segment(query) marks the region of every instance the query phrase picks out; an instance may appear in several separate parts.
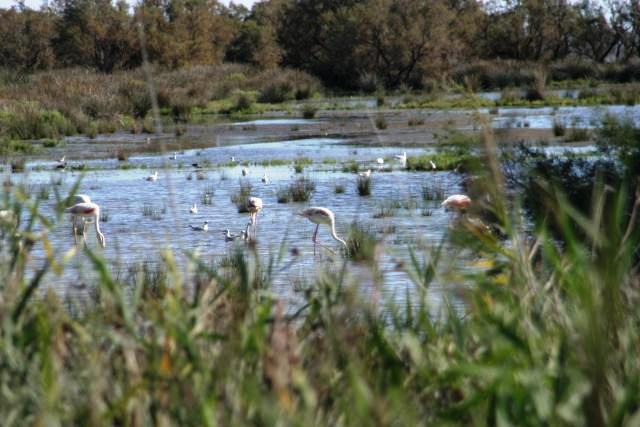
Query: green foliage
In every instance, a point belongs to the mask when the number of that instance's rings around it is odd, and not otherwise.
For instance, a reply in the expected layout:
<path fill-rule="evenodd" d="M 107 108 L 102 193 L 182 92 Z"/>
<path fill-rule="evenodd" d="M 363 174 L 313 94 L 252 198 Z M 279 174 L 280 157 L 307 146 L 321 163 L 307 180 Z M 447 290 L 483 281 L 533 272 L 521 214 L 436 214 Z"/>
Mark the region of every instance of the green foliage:
<path fill-rule="evenodd" d="M 357 191 L 360 196 L 369 196 L 371 195 L 372 183 L 372 178 L 369 176 L 358 176 L 356 184 Z"/>
<path fill-rule="evenodd" d="M 365 225 L 359 223 L 355 223 L 350 226 L 346 241 L 347 243 L 347 254 L 349 258 L 355 261 L 360 261 L 373 262 L 375 259 L 378 241 L 373 231 L 371 226 Z"/>
<path fill-rule="evenodd" d="M 303 116 L 303 118 L 308 119 L 313 119 L 316 115 L 318 108 L 310 104 L 306 104 L 303 108 L 302 112 Z"/>
<path fill-rule="evenodd" d="M 293 202 L 303 202 L 308 201 L 311 197 L 316 188 L 316 184 L 311 179 L 307 177 L 301 176 L 296 179 L 289 185 L 288 190 L 290 198 Z"/>
<path fill-rule="evenodd" d="M 248 199 L 251 195 L 252 189 L 252 184 L 247 180 L 240 180 L 238 190 L 231 195 L 231 202 L 236 206 L 238 213 L 248 213 L 248 207 L 247 203 Z"/>

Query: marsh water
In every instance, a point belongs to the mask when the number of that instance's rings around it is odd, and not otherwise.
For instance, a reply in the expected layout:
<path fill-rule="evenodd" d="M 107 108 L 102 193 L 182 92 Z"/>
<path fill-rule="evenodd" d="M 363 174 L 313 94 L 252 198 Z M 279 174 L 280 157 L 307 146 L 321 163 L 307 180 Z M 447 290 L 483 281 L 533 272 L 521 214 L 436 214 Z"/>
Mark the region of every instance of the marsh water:
<path fill-rule="evenodd" d="M 370 147 L 351 144 L 348 138 L 315 137 L 264 142 L 255 137 L 240 139 L 243 143 L 182 150 L 172 160 L 170 153 L 132 155 L 125 170 L 116 159 L 83 160 L 86 172 L 55 171 L 56 161 L 37 160 L 27 164 L 27 172 L 10 176 L 14 182 L 23 180 L 34 188 L 55 186 L 64 195 L 78 179 L 82 181 L 78 193 L 87 194 L 103 209 L 102 229 L 107 239 L 106 249 L 99 249 L 92 227 L 88 225 L 88 245 L 98 250 L 116 274 L 140 263 L 159 261 L 161 250 L 168 249 L 173 252 L 185 274 L 189 275 L 187 255 L 195 252 L 205 263 L 214 264 L 237 249 L 246 247 L 243 242 L 225 242 L 223 232 L 226 228 L 237 234 L 246 227 L 248 214 L 239 214 L 231 199 L 243 181 L 252 185 L 251 195 L 263 198 L 264 208 L 258 219 L 256 249 L 263 263 L 281 254 L 273 279 L 273 293 L 286 300 L 294 302 L 299 291 L 312 285 L 323 271 L 340 271 L 344 262 L 339 245 L 332 239 L 326 227 L 320 227 L 319 238 L 322 245 L 315 254 L 311 238 L 315 225 L 294 214 L 307 206 L 326 206 L 336 213 L 338 234 L 345 238 L 350 225 L 357 222 L 370 229 L 381 242 L 377 272 L 365 264 L 349 262 L 348 274 L 358 284 L 364 296 L 380 297 L 401 303 L 416 292 L 409 275 L 411 250 L 421 259 L 446 240 L 451 216 L 440 207 L 441 197 L 461 192 L 461 176 L 450 171 L 407 172 L 393 156 L 405 152 L 410 156 L 435 151 L 435 147 L 410 148 L 394 145 Z M 93 273 L 86 255 L 79 250 L 61 276 L 50 272 L 46 281 L 48 288 L 63 295 L 91 292 Z M 550 117 L 571 117 L 582 110 L 573 108 L 566 112 L 562 109 L 502 109 L 495 120 L 512 120 L 520 114 L 533 126 L 549 126 Z M 311 179 L 317 186 L 308 203 L 277 203 L 277 191 L 301 176 Z M 443 278 L 433 283 L 428 294 L 433 307 L 441 307 L 445 299 L 455 307 L 463 307 L 457 287 Z M 69 221 L 65 218 L 48 235 L 59 257 L 76 246 Z M 357 174 L 343 171 L 343 164 L 357 162 L 361 170 L 372 169 L 372 194 L 367 197 L 359 196 L 356 188 Z M 230 126 L 313 125 L 318 120 L 286 119 L 278 118 L 276 123 L 267 119 L 247 120 Z M 475 260 L 447 247 L 452 255 L 443 261 L 455 263 L 458 270 L 473 267 Z M 54 200 L 52 196 L 42 203 L 43 214 L 54 217 Z M 45 256 L 43 247 L 36 247 L 32 269 L 41 264 Z M 295 173 L 292 162 L 298 159 L 310 160 L 301 174 Z M 424 200 L 423 189 L 439 192 L 438 200 Z M 209 232 L 192 231 L 188 225 L 200 225 L 207 220 Z M 561 155 L 566 147 L 545 147 L 546 152 Z M 154 183 L 145 178 L 157 169 L 160 178 Z M 638 110 L 628 107 L 619 107 L 637 119 Z M 582 154 L 594 147 L 579 147 L 571 149 Z M 195 203 L 199 213 L 191 215 L 189 207 Z M 207 204 L 203 204 L 204 193 L 212 194 Z M 593 117 L 608 110 L 590 110 Z M 343 186 L 344 193 L 335 193 L 336 186 Z M 241 171 L 245 166 L 250 173 L 244 178 Z M 261 182 L 266 172 L 269 183 Z"/>

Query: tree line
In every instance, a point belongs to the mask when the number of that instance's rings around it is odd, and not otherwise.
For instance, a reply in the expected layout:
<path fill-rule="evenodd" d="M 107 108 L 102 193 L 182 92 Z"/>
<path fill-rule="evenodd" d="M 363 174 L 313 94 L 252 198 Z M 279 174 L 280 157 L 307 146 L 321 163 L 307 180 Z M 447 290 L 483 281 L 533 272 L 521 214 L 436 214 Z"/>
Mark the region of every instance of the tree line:
<path fill-rule="evenodd" d="M 424 87 L 426 80 L 443 78 L 459 66 L 481 60 L 511 60 L 547 63 L 558 61 L 577 61 L 630 63 L 640 57 L 640 0 L 619 0 L 570 2 L 566 0 L 503 0 L 499 1 L 455 0 L 264 0 L 250 9 L 232 3 L 227 7 L 215 0 L 141 0 L 133 7 L 123 0 L 54 0 L 47 6 L 35 11 L 20 3 L 9 9 L 0 10 L 0 67 L 25 72 L 55 68 L 82 66 L 106 73 L 140 66 L 145 59 L 170 69 L 199 64 L 216 64 L 228 61 L 252 64 L 262 68 L 282 66 L 304 70 L 318 77 L 328 86 L 348 89 Z"/>

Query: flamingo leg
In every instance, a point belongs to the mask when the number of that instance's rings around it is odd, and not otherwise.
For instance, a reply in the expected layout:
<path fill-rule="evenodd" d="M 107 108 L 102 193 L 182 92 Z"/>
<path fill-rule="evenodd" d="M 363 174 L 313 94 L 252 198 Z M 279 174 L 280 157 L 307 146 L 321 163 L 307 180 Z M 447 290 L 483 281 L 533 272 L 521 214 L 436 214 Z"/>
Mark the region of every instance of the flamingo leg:
<path fill-rule="evenodd" d="M 319 224 L 318 224 L 312 236 L 312 240 L 314 244 L 314 256 L 316 255 L 317 237 L 318 230 L 319 228 Z"/>

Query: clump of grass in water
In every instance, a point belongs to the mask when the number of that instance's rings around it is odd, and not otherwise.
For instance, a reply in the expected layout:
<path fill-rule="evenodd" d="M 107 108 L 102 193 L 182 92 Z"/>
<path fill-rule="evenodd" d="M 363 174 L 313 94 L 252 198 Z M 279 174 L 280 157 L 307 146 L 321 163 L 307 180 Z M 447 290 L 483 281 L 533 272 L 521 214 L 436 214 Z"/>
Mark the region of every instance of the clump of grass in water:
<path fill-rule="evenodd" d="M 342 170 L 342 172 L 347 173 L 358 173 L 359 171 L 359 166 L 357 162 L 353 161 L 352 161 L 343 165 Z"/>
<path fill-rule="evenodd" d="M 290 184 L 289 185 L 288 189 L 291 200 L 295 202 L 304 202 L 310 199 L 312 194 L 316 187 L 315 183 L 311 179 L 307 177 L 299 177 Z"/>
<path fill-rule="evenodd" d="M 205 180 L 207 179 L 207 175 L 206 172 L 200 171 L 199 170 L 196 174 L 197 181 L 198 180 Z"/>
<path fill-rule="evenodd" d="M 393 202 L 383 202 L 377 206 L 375 211 L 372 217 L 378 219 L 382 218 L 386 218 L 394 216 L 396 211 L 396 208 Z"/>
<path fill-rule="evenodd" d="M 387 129 L 388 125 L 388 124 L 384 116 L 378 116 L 375 120 L 375 125 L 376 129 L 380 130 L 384 130 Z"/>
<path fill-rule="evenodd" d="M 553 124 L 553 132 L 554 136 L 559 137 L 564 136 L 566 132 L 566 129 L 564 125 L 559 121 L 555 120 Z"/>
<path fill-rule="evenodd" d="M 303 172 L 305 166 L 310 165 L 312 164 L 312 160 L 308 158 L 303 157 L 301 158 L 297 158 L 294 162 L 294 172 L 298 174 Z"/>
<path fill-rule="evenodd" d="M 231 200 L 236 206 L 239 213 L 247 213 L 248 211 L 247 201 L 249 196 L 251 195 L 252 188 L 252 184 L 247 180 L 239 180 L 239 188 L 236 192 L 231 195 Z"/>
<path fill-rule="evenodd" d="M 433 201 L 444 200 L 445 190 L 443 186 L 439 184 L 432 184 L 424 183 L 421 188 L 421 192 L 423 200 L 428 201 Z"/>
<path fill-rule="evenodd" d="M 203 191 L 201 195 L 201 204 L 204 205 L 213 205 L 213 198 L 215 191 L 215 187 L 213 186 L 207 186 Z"/>
<path fill-rule="evenodd" d="M 288 187 L 280 187 L 277 191 L 277 203 L 285 204 L 290 202 L 291 198 L 291 195 Z"/>
<path fill-rule="evenodd" d="M 334 190 L 335 194 L 343 194 L 345 191 L 345 187 L 343 184 L 337 183 L 336 183 L 334 187 Z"/>
<path fill-rule="evenodd" d="M 162 208 L 156 207 L 149 203 L 145 203 L 142 208 L 142 215 L 145 217 L 149 217 L 154 220 L 160 220 L 165 215 L 167 210 L 166 206 L 160 207 Z"/>
<path fill-rule="evenodd" d="M 372 180 L 370 176 L 358 176 L 357 181 L 357 191 L 360 196 L 370 196 L 371 194 L 372 184 Z"/>
<path fill-rule="evenodd" d="M 106 209 L 104 208 L 100 210 L 100 215 L 99 220 L 104 223 L 108 222 L 110 218 L 109 213 L 110 212 Z"/>
<path fill-rule="evenodd" d="M 350 227 L 346 240 L 347 246 L 347 254 L 350 259 L 356 261 L 366 261 L 370 262 L 375 260 L 376 253 L 376 249 L 378 242 L 371 226 L 365 225 L 358 223 L 353 223 Z"/>

